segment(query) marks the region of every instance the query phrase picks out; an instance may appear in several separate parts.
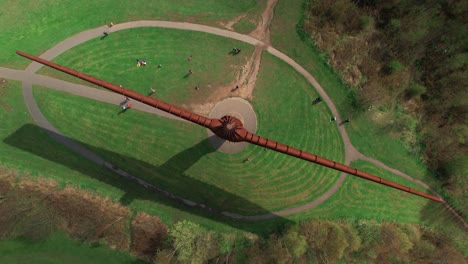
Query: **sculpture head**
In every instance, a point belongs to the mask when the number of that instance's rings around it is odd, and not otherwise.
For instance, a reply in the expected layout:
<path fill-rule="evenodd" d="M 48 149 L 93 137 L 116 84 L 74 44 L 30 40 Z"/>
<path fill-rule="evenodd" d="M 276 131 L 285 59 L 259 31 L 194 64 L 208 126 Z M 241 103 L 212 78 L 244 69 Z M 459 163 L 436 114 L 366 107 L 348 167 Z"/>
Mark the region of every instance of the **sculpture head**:
<path fill-rule="evenodd" d="M 210 128 L 213 132 L 215 134 L 219 137 L 232 142 L 240 142 L 244 141 L 244 139 L 248 131 L 244 127 L 242 123 L 238 118 L 231 116 L 227 115 L 219 119 L 219 123 L 214 126 L 215 127 Z"/>

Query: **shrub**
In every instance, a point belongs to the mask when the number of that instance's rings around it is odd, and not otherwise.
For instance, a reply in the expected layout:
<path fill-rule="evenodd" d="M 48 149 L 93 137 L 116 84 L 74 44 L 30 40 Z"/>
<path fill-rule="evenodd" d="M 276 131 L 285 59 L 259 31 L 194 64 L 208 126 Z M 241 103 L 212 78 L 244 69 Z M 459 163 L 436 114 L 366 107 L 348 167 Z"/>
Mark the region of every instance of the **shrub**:
<path fill-rule="evenodd" d="M 420 95 L 425 94 L 427 90 L 425 86 L 416 83 L 412 83 L 406 90 L 406 93 L 409 98 L 419 97 Z"/>
<path fill-rule="evenodd" d="M 402 70 L 403 66 L 400 62 L 401 61 L 396 60 L 392 60 L 386 65 L 385 69 L 386 73 L 391 74 L 398 72 Z"/>

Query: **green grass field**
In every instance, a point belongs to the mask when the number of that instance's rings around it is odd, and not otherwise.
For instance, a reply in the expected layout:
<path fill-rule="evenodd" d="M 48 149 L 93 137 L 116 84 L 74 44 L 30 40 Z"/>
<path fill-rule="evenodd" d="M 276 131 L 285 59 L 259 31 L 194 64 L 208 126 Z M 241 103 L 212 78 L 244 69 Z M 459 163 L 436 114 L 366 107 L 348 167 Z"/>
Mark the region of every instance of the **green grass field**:
<path fill-rule="evenodd" d="M 85 30 L 105 25 L 111 22 L 118 23 L 137 20 L 165 20 L 193 22 L 219 26 L 219 22 L 225 22 L 242 13 L 246 13 L 253 18 L 261 11 L 266 1 L 243 0 L 235 1 L 198 0 L 179 2 L 160 0 L 149 1 L 137 0 L 130 3 L 122 0 L 112 1 L 108 0 L 90 1 L 85 4 L 79 1 L 66 0 L 58 2 L 53 2 L 45 0 L 1 0 L 0 5 L 1 14 L 0 19 L 0 36 L 4 36 L 0 40 L 0 66 L 5 66 L 13 68 L 24 68 L 28 63 L 14 54 L 17 49 L 33 54 L 40 54 L 64 39 Z"/>
<path fill-rule="evenodd" d="M 418 157 L 411 153 L 398 138 L 391 136 L 370 119 L 366 113 L 359 113 L 353 106 L 352 92 L 343 85 L 338 76 L 327 63 L 326 55 L 320 52 L 316 49 L 308 38 L 302 40 L 297 31 L 296 26 L 303 14 L 303 0 L 292 0 L 290 1 L 280 1 L 275 9 L 275 15 L 271 27 L 271 37 L 272 45 L 292 58 L 306 69 L 314 76 L 334 102 L 343 118 L 351 118 L 352 122 L 347 125 L 347 131 L 354 146 L 365 155 L 376 158 L 391 167 L 396 168 L 412 176 L 432 183 L 432 177 Z"/>
<path fill-rule="evenodd" d="M 35 89 L 35 95 L 43 112 L 57 128 L 73 138 L 78 139 L 105 158 L 122 168 L 181 196 L 222 209 L 247 214 L 257 214 L 299 205 L 311 200 L 327 190 L 336 181 L 338 173 L 327 169 L 253 146 L 238 154 L 230 155 L 215 152 L 206 140 L 206 130 L 192 125 L 133 111 L 128 112 L 121 116 L 117 115 L 118 107 L 43 89 Z M 258 81 L 253 102 L 259 118 L 259 129 L 258 133 L 329 158 L 343 161 L 343 149 L 336 126 L 328 122 L 329 111 L 324 104 L 312 107 L 311 102 L 315 95 L 313 90 L 301 76 L 293 71 L 289 66 L 274 59 L 270 55 L 266 55 Z M 76 68 L 72 60 L 68 61 L 68 52 L 58 58 L 71 68 Z M 255 161 L 245 164 L 241 161 L 250 156 Z M 99 75 L 100 67 L 91 71 Z M 127 43 L 119 41 L 122 50 Z M 283 72 L 281 76 L 274 75 L 277 72 Z M 304 128 L 308 133 L 300 133 Z M 171 47 L 179 51 L 176 45 Z M 177 79 L 180 83 L 186 80 Z M 273 102 L 282 100 L 280 104 Z M 128 49 L 133 45 L 127 45 Z"/>
<path fill-rule="evenodd" d="M 75 47 L 53 61 L 105 80 L 131 89 L 146 95 L 151 87 L 156 89 L 158 98 L 174 104 L 197 102 L 205 103 L 206 99 L 215 88 L 233 81 L 236 75 L 240 74 L 241 67 L 247 60 L 253 51 L 253 47 L 242 42 L 205 33 L 190 31 L 159 28 L 139 28 L 115 32 L 103 40 L 97 38 Z M 49 68 L 43 68 L 39 73 L 74 82 L 86 83 L 78 79 Z M 228 54 L 234 46 L 242 49 L 242 53 L 234 56 Z M 147 61 L 147 66 L 136 67 L 136 59 Z M 200 91 L 196 92 L 193 88 L 197 85 L 201 87 Z M 190 68 L 193 72 L 192 76 L 187 75 Z M 192 55 L 192 61 L 187 59 Z M 160 63 L 163 68 L 157 68 Z"/>
<path fill-rule="evenodd" d="M 206 139 L 206 131 L 193 125 L 166 119 L 132 110 L 118 116 L 119 107 L 35 86 L 34 95 L 42 111 L 59 130 L 123 169 L 180 196 L 215 207 L 244 214 L 259 214 L 301 205 L 321 195 L 337 181 L 339 173 L 251 145 L 241 153 L 231 155 L 215 152 Z M 46 177 L 58 182 L 62 187 L 68 185 L 98 193 L 129 206 L 133 212 L 144 211 L 158 216 L 168 225 L 184 219 L 198 223 L 214 231 L 227 232 L 247 231 L 267 236 L 273 231 L 292 223 L 316 217 L 331 219 L 371 219 L 423 224 L 441 230 L 463 241 L 464 232 L 453 224 L 453 217 L 442 206 L 396 190 L 350 176 L 331 198 L 315 209 L 284 217 L 258 222 L 232 220 L 165 199 L 94 164 L 53 140 L 33 122 L 23 101 L 20 82 L 8 81 L 0 84 L 0 166 L 13 169 L 28 177 Z M 158 98 L 183 106 L 200 103 L 218 87 L 232 82 L 254 49 L 241 42 L 196 32 L 151 28 L 141 28 L 114 33 L 104 39 L 95 39 L 74 48 L 59 56 L 55 61 L 67 66 L 146 94 L 151 86 L 156 89 Z M 74 34 L 113 22 L 154 19 L 191 22 L 218 26 L 241 14 L 247 15 L 233 26 L 237 32 L 247 33 L 254 29 L 253 20 L 257 22 L 267 0 L 216 1 L 212 0 L 180 2 L 159 0 L 150 2 L 138 0 L 132 2 L 103 0 L 85 4 L 79 1 L 62 1 L 0 0 L 0 67 L 23 69 L 30 62 L 13 53 L 18 49 L 37 55 Z M 296 71 L 269 54 L 264 53 L 252 103 L 259 121 L 258 134 L 340 162 L 344 161 L 343 145 L 338 131 L 333 123 L 329 123 L 330 111 L 323 103 L 312 107 L 311 102 L 318 94 Z M 302 40 L 295 29 L 297 21 L 302 15 L 302 0 L 278 1 L 271 29 L 272 45 L 294 59 L 312 73 L 335 103 L 343 117 L 352 117 L 347 129 L 354 146 L 364 154 L 378 159 L 390 166 L 430 183 L 434 180 L 419 159 L 409 152 L 399 140 L 386 133 L 365 114 L 356 112 L 353 107 L 352 96 L 326 62 L 326 56 L 311 46 L 310 40 Z M 60 232 L 44 241 L 36 243 L 14 240 L 0 240 L 0 263 L 134 263 L 135 259 L 124 253 L 73 241 Z M 396 182 L 420 189 L 416 185 L 364 161 L 355 161 L 352 166 Z M 43 68 L 39 73 L 74 82 L 85 83 L 74 78 Z M 227 56 L 233 46 L 243 49 L 239 56 Z M 149 66 L 136 68 L 135 59 L 146 59 Z M 184 78 L 188 69 L 193 69 L 194 75 Z M 203 88 L 198 94 L 193 89 L 196 84 Z M 241 163 L 247 157 L 253 158 L 251 163 Z M 194 56 L 192 61 L 186 60 L 189 55 Z"/>
<path fill-rule="evenodd" d="M 367 219 L 374 219 L 382 221 L 394 221 L 408 223 L 419 223 L 421 219 L 420 212 L 429 204 L 436 205 L 437 203 L 391 188 L 352 176 L 348 176 L 340 189 L 324 203 L 314 210 L 313 214 L 321 217 L 335 219 L 344 218 Z M 368 162 L 359 160 L 352 163 L 351 166 L 384 178 L 407 186 L 422 191 L 426 191 L 418 185 L 401 177 L 379 168 Z"/>
<path fill-rule="evenodd" d="M 0 166 L 14 170 L 24 177 L 36 178 L 43 177 L 54 180 L 61 186 L 69 185 L 74 187 L 91 191 L 100 195 L 109 197 L 113 200 L 120 201 L 123 197 L 125 201 L 131 201 L 128 206 L 135 212 L 144 211 L 159 217 L 169 225 L 180 220 L 185 219 L 196 222 L 213 230 L 228 232 L 235 232 L 239 230 L 247 230 L 253 232 L 267 232 L 273 228 L 275 224 L 265 225 L 249 225 L 249 223 L 240 223 L 200 210 L 195 210 L 190 207 L 181 206 L 173 201 L 161 197 L 131 182 L 120 179 L 110 171 L 91 162 L 75 153 L 66 147 L 56 142 L 43 130 L 34 124 L 28 114 L 21 91 L 21 83 L 13 81 L 8 81 L 0 87 L 1 92 L 0 105 L 5 114 L 0 115 L 0 119 L 3 124 L 0 128 Z"/>
<path fill-rule="evenodd" d="M 128 253 L 110 249 L 102 246 L 97 246 L 90 244 L 84 244 L 73 240 L 61 232 L 56 232 L 55 234 L 43 241 L 28 241 L 20 239 L 8 240 L 0 240 L 0 263 L 18 264 L 23 263 L 49 264 L 60 263 L 81 263 L 79 264 L 92 263 L 143 263 L 132 257 Z"/>

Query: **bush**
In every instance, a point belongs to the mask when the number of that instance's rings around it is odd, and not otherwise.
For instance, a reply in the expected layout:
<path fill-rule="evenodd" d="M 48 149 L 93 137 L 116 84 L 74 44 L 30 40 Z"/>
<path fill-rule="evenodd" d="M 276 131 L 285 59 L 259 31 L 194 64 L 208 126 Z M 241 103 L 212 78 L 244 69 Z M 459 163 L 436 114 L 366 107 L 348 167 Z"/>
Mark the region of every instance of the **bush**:
<path fill-rule="evenodd" d="M 403 66 L 398 60 L 391 60 L 385 67 L 385 69 L 386 73 L 391 74 L 398 72 L 402 70 Z"/>
<path fill-rule="evenodd" d="M 359 20 L 361 30 L 364 30 L 369 28 L 373 23 L 373 18 L 369 16 L 361 16 Z"/>
<path fill-rule="evenodd" d="M 416 83 L 412 83 L 406 90 L 406 95 L 410 98 L 418 97 L 422 95 L 423 94 L 425 94 L 427 90 L 425 86 Z"/>

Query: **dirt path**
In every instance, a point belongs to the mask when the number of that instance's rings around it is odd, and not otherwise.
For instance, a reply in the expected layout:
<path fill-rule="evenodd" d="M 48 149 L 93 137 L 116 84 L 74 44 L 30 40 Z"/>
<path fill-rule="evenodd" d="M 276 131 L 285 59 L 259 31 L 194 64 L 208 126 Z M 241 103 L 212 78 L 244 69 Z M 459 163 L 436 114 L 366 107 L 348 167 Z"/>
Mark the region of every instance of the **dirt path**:
<path fill-rule="evenodd" d="M 256 44 L 254 52 L 246 63 L 242 68 L 241 72 L 234 81 L 224 86 L 220 87 L 216 90 L 201 104 L 192 104 L 188 106 L 194 112 L 207 115 L 213 105 L 229 97 L 240 97 L 247 100 L 252 100 L 255 86 L 261 63 L 262 54 L 265 49 L 265 47 L 270 45 L 270 25 L 273 18 L 274 10 L 278 0 L 268 0 L 266 7 L 262 14 L 256 29 L 248 35 L 261 41 L 261 43 Z M 232 26 L 245 16 L 245 14 L 241 14 L 223 26 L 233 31 Z"/>
<path fill-rule="evenodd" d="M 112 28 L 112 32 L 137 27 L 160 27 L 199 31 L 236 39 L 254 45 L 256 49 L 238 80 L 245 84 L 246 89 L 240 90 L 238 95 L 248 99 L 252 98 L 253 89 L 260 65 L 261 53 L 265 50 L 290 65 L 303 75 L 317 90 L 339 121 L 341 120 L 336 107 L 320 85 L 311 74 L 293 60 L 281 52 L 266 44 L 269 43 L 269 22 L 273 14 L 273 9 L 278 0 L 270 0 L 264 13 L 269 19 L 262 19 L 263 23 L 256 31 L 264 41 L 249 36 L 226 30 L 207 26 L 188 23 L 161 21 L 134 21 L 116 25 Z M 124 177 L 129 174 L 106 162 L 92 152 L 63 135 L 52 126 L 40 111 L 32 95 L 32 85 L 36 84 L 111 103 L 119 102 L 121 96 L 115 102 L 112 93 L 100 91 L 92 88 L 83 89 L 84 86 L 73 84 L 34 74 L 43 65 L 33 62 L 23 71 L 4 68 L 0 68 L 0 76 L 9 79 L 23 81 L 23 93 L 26 104 L 34 120 L 42 127 L 48 130 L 57 141 L 71 148 L 80 154 L 94 162 L 108 167 Z M 285 216 L 313 208 L 324 202 L 339 189 L 347 176 L 343 173 L 334 186 L 320 197 L 313 201 L 304 205 L 262 215 L 245 216 L 209 208 L 214 211 L 231 218 L 256 221 L 272 218 L 278 216 Z M 104 26 L 82 32 L 61 42 L 44 53 L 40 57 L 50 60 L 73 47 L 91 39 L 99 37 L 108 26 Z M 425 184 L 397 170 L 393 169 L 374 159 L 366 157 L 357 151 L 352 145 L 344 126 L 340 126 L 339 129 L 345 145 L 345 164 L 350 164 L 353 160 L 363 159 L 408 179 L 426 188 Z M 190 205 L 206 209 L 207 207 L 160 190 L 158 193 Z M 146 108 L 135 103 L 135 108 L 156 114 L 164 115 L 152 109 Z M 154 188 L 147 183 L 134 176 L 128 178 L 136 181 L 147 188 Z M 455 215 L 463 224 L 467 226 L 462 217 L 457 214 L 446 202 L 447 209 Z M 214 100 L 219 98 L 211 98 Z"/>
<path fill-rule="evenodd" d="M 260 22 L 255 30 L 249 34 L 251 36 L 264 42 L 265 46 L 270 46 L 270 25 L 273 18 L 274 13 L 274 9 L 278 2 L 278 0 L 268 0 L 267 3 L 266 7 L 261 16 L 261 18 Z"/>

